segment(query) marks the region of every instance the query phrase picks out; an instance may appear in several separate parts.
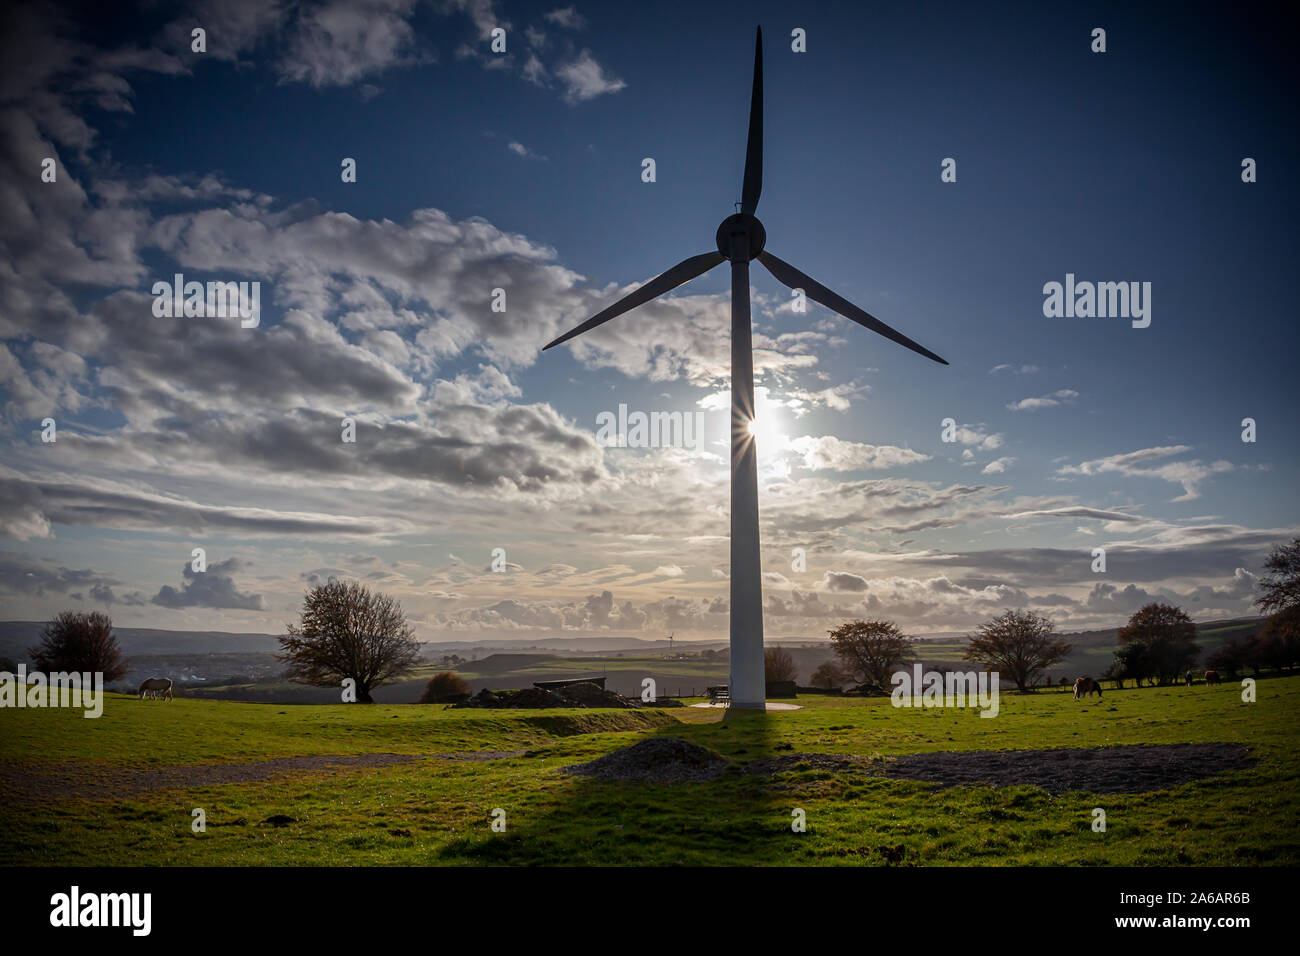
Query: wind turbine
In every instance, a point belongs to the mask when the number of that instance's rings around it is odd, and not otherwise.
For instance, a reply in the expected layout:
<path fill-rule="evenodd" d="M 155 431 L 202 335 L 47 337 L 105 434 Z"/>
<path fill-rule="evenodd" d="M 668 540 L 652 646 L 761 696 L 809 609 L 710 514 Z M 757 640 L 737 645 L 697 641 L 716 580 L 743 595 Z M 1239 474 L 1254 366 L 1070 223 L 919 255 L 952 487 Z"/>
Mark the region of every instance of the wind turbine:
<path fill-rule="evenodd" d="M 765 250 L 766 231 L 755 215 L 762 185 L 763 96 L 762 71 L 762 27 L 757 28 L 755 64 L 740 212 L 724 219 L 716 233 L 717 250 L 686 259 L 544 347 L 548 349 L 576 337 L 703 274 L 725 261 L 730 261 L 732 282 L 731 365 L 730 655 L 729 695 L 732 708 L 765 710 L 762 595 L 755 437 L 751 427 L 755 412 L 749 287 L 749 262 L 757 258 L 777 280 L 835 312 L 921 355 L 947 366 L 946 361 L 823 286 L 793 266 Z"/>

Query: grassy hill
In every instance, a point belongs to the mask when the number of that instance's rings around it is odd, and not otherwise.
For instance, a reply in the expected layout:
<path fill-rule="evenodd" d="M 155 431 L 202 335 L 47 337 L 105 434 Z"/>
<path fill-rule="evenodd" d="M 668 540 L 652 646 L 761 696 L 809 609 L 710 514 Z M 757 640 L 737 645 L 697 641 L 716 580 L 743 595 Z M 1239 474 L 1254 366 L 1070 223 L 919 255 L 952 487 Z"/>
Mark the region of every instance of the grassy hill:
<path fill-rule="evenodd" d="M 1107 692 L 1104 699 L 1075 702 L 1066 694 L 1002 695 L 1000 716 L 988 720 L 969 710 L 894 709 L 885 699 L 801 698 L 804 710 L 723 718 L 718 711 L 484 711 L 408 705 L 293 707 L 182 699 L 168 704 L 110 696 L 98 721 L 69 710 L 0 709 L 0 854 L 9 862 L 29 864 L 248 865 L 714 864 L 779 865 L 904 864 L 1237 865 L 1300 864 L 1300 676 L 1260 680 L 1257 703 L 1245 703 L 1236 684 Z M 943 751 L 1007 751 L 1177 742 L 1240 742 L 1259 760 L 1252 768 L 1147 794 L 1048 793 L 1033 786 L 935 786 L 827 768 L 799 755 L 851 754 L 885 761 L 894 755 Z M 794 754 L 791 772 L 767 779 L 732 771 L 708 784 L 633 784 L 568 777 L 559 770 L 654 736 L 683 737 L 736 762 Z M 259 761 L 316 755 L 387 755 L 405 763 L 257 775 Z M 497 808 L 506 812 L 508 831 L 495 834 L 488 825 Z M 808 832 L 791 832 L 793 808 L 806 812 Z M 192 809 L 206 812 L 207 832 L 191 832 Z M 1090 829 L 1097 806 L 1108 815 L 1105 834 Z"/>

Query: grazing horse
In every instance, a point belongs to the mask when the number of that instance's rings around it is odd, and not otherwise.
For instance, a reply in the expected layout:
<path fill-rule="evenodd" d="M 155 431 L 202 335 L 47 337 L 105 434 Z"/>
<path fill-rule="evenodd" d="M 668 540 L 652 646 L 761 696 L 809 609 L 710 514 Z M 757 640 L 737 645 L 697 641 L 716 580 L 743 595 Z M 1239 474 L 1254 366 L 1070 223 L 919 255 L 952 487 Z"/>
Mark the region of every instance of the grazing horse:
<path fill-rule="evenodd" d="M 1207 670 L 1205 673 L 1205 679 L 1207 684 L 1218 684 L 1220 681 L 1220 676 L 1216 670 Z"/>
<path fill-rule="evenodd" d="M 147 692 L 152 697 L 159 693 L 167 700 L 174 700 L 172 679 L 152 677 L 142 682 L 139 689 L 139 698 L 143 699 Z"/>
<path fill-rule="evenodd" d="M 1084 696 L 1088 696 L 1095 691 L 1098 696 L 1102 698 L 1102 692 L 1100 683 L 1088 676 L 1084 676 L 1077 679 L 1074 684 L 1074 699 L 1079 699 Z"/>
<path fill-rule="evenodd" d="M 1185 680 L 1185 685 L 1189 687 L 1193 686 L 1194 680 L 1192 671 L 1186 671 Z"/>

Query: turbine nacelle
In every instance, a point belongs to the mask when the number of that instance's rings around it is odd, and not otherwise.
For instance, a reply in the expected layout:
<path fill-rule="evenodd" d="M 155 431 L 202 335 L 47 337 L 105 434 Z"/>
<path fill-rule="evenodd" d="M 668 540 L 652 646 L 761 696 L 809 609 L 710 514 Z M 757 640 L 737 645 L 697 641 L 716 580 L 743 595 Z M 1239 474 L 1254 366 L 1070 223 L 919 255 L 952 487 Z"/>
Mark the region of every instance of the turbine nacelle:
<path fill-rule="evenodd" d="M 760 220 L 755 216 L 742 212 L 730 216 L 721 223 L 716 234 L 717 248 L 724 257 L 732 262 L 741 261 L 747 262 L 756 259 L 764 249 L 766 240 L 766 232 Z"/>

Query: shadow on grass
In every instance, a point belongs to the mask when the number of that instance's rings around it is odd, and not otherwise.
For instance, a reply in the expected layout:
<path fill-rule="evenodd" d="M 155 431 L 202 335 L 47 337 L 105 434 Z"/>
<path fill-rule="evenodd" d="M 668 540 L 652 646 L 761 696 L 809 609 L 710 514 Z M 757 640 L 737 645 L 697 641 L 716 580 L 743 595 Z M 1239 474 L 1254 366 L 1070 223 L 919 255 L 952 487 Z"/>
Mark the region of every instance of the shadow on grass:
<path fill-rule="evenodd" d="M 777 753 L 782 714 L 726 710 L 721 716 L 688 714 L 683 722 L 621 743 L 619 749 L 653 737 L 676 737 L 716 752 L 731 761 L 720 777 L 708 782 L 655 783 L 593 779 L 548 769 L 538 772 L 555 775 L 543 792 L 527 799 L 523 805 L 507 810 L 509 823 L 506 833 L 485 832 L 452 841 L 440 850 L 437 862 L 491 865 L 758 865 L 788 863 L 798 837 L 791 829 L 793 803 L 765 778 L 744 773 L 745 762 Z"/>

